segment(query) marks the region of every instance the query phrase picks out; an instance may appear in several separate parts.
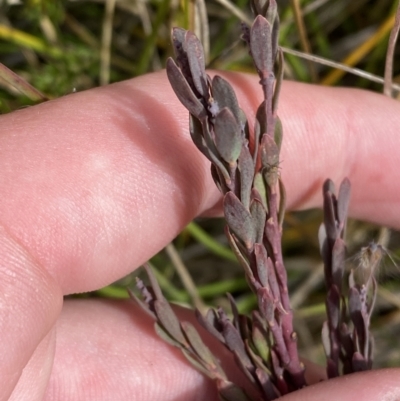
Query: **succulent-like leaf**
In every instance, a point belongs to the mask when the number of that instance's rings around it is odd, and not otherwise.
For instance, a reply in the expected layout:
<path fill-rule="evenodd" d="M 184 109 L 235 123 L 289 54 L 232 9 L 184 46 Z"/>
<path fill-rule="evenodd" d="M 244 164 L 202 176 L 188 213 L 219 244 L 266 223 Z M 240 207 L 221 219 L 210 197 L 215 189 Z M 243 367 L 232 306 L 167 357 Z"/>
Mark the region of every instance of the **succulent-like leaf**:
<path fill-rule="evenodd" d="M 328 357 L 332 354 L 331 353 L 330 332 L 328 322 L 326 321 L 323 323 L 321 335 L 322 343 L 324 350 L 326 356 Z"/>
<path fill-rule="evenodd" d="M 340 315 L 340 295 L 336 286 L 331 286 L 331 287 L 328 292 L 328 294 L 326 300 L 326 307 L 330 326 L 335 329 L 339 327 Z"/>
<path fill-rule="evenodd" d="M 267 14 L 268 9 L 270 2 L 270 0 L 251 0 L 250 5 L 251 3 L 251 7 L 255 15 L 261 14 L 259 15 L 266 16 Z"/>
<path fill-rule="evenodd" d="M 267 334 L 265 331 L 257 321 L 253 321 L 252 336 L 252 341 L 256 349 L 258 354 L 261 358 L 263 361 L 267 362 L 269 358 L 269 345 L 266 339 L 267 338 Z"/>
<path fill-rule="evenodd" d="M 280 23 L 278 14 L 275 11 L 275 16 L 271 15 L 271 17 L 267 16 L 267 19 L 270 23 L 272 28 L 271 31 L 271 38 L 272 52 L 273 62 L 275 62 L 278 48 L 279 36 L 279 29 Z M 272 1 L 276 4 L 275 0 Z"/>
<path fill-rule="evenodd" d="M 318 233 L 318 239 L 320 250 L 321 255 L 323 259 L 323 261 L 326 266 L 327 262 L 328 264 L 329 252 L 327 244 L 327 235 L 324 223 L 321 223 Z"/>
<path fill-rule="evenodd" d="M 223 336 L 220 331 L 222 331 L 222 327 L 219 321 L 219 319 L 214 309 L 209 309 L 204 317 L 197 309 L 195 311 L 196 317 L 198 321 L 202 326 L 204 328 L 211 334 L 218 339 L 221 343 L 225 344 L 225 340 Z"/>
<path fill-rule="evenodd" d="M 345 178 L 342 182 L 339 189 L 338 198 L 338 202 L 337 200 L 338 206 L 338 219 L 341 224 L 345 224 L 344 223 L 347 217 L 347 214 L 350 201 L 351 190 L 351 186 L 350 182 L 348 178 Z"/>
<path fill-rule="evenodd" d="M 252 56 L 256 67 L 260 75 L 264 78 L 266 78 L 268 74 L 272 73 L 274 60 L 273 59 L 271 39 L 271 26 L 267 19 L 260 15 L 258 15 L 255 19 L 251 28 L 250 33 L 250 47 Z"/>
<path fill-rule="evenodd" d="M 203 105 L 193 92 L 187 81 L 181 71 L 175 63 L 173 59 L 169 58 L 167 61 L 166 69 L 168 78 L 171 85 L 176 95 L 183 105 L 188 109 L 190 113 L 197 117 L 197 118 L 202 119 L 206 117 L 206 111 Z"/>
<path fill-rule="evenodd" d="M 212 157 L 211 157 L 209 148 L 208 148 L 204 138 L 202 134 L 203 131 L 201 122 L 193 115 L 190 112 L 189 119 L 189 131 L 193 142 L 200 151 L 211 161 Z"/>
<path fill-rule="evenodd" d="M 258 121 L 260 128 L 261 135 L 262 135 L 267 132 L 267 119 L 265 105 L 265 99 L 259 106 L 256 113 L 256 120 Z"/>
<path fill-rule="evenodd" d="M 260 196 L 260 198 L 265 209 L 268 213 L 267 198 L 267 193 L 265 181 L 262 174 L 258 173 L 255 175 L 253 187 L 254 186 Z"/>
<path fill-rule="evenodd" d="M 233 325 L 229 320 L 223 321 L 223 333 L 225 340 L 226 344 L 231 351 L 235 353 L 245 367 L 248 369 L 252 367 L 252 363 L 246 352 L 244 344 L 239 332 Z"/>
<path fill-rule="evenodd" d="M 230 293 L 227 293 L 227 297 L 229 301 L 233 317 L 233 322 L 232 322 L 235 328 L 242 334 L 240 330 L 239 316 L 239 312 L 234 298 L 233 297 Z"/>
<path fill-rule="evenodd" d="M 333 284 L 335 284 L 339 291 L 340 294 L 341 292 L 344 271 L 345 257 L 346 247 L 344 242 L 341 238 L 337 238 L 335 242 L 332 249 L 332 268 L 331 273 L 333 281 Z"/>
<path fill-rule="evenodd" d="M 243 144 L 240 153 L 238 162 L 238 166 L 240 173 L 240 198 L 245 208 L 249 210 L 250 204 L 250 197 L 254 176 L 254 164 L 253 159 L 247 146 Z"/>
<path fill-rule="evenodd" d="M 354 331 L 353 334 L 354 339 L 359 339 L 356 342 L 357 345 L 356 350 L 363 353 L 366 349 L 366 343 L 368 334 L 368 330 L 366 326 L 366 322 L 363 317 L 362 312 L 362 302 L 359 291 L 355 288 L 349 288 L 349 313 L 355 329 L 355 333 Z"/>
<path fill-rule="evenodd" d="M 181 326 L 188 341 L 191 347 L 201 360 L 214 371 L 218 371 L 221 374 L 223 374 L 223 371 L 219 364 L 215 359 L 209 349 L 204 343 L 201 338 L 194 326 L 188 322 L 182 322 Z"/>
<path fill-rule="evenodd" d="M 278 222 L 279 227 L 283 228 L 282 227 L 284 220 L 285 213 L 286 209 L 286 191 L 283 182 L 279 176 L 279 197 L 280 195 L 279 203 Z"/>
<path fill-rule="evenodd" d="M 269 0 L 269 3 L 265 17 L 267 18 L 268 22 L 272 25 L 274 24 L 277 17 L 278 17 L 278 12 L 277 14 L 278 9 L 277 5 L 276 0 Z"/>
<path fill-rule="evenodd" d="M 226 227 L 225 232 L 229 243 L 231 248 L 238 260 L 245 272 L 246 278 L 247 279 L 252 290 L 255 291 L 254 285 L 255 279 L 253 273 L 249 264 L 244 255 L 243 255 L 236 242 L 235 239 L 230 232 L 229 227 Z"/>
<path fill-rule="evenodd" d="M 208 370 L 207 367 L 202 364 L 202 362 L 197 359 L 191 352 L 187 350 L 182 348 L 181 350 L 186 359 L 190 362 L 192 366 L 193 366 L 199 371 L 209 378 L 214 380 L 218 378 L 216 376 L 215 374 L 212 370 Z"/>
<path fill-rule="evenodd" d="M 232 87 L 228 81 L 217 75 L 212 78 L 212 95 L 214 99 L 217 103 L 220 110 L 224 108 L 228 108 L 236 119 L 239 124 L 241 121 L 239 116 L 240 114 L 240 110 L 236 95 Z"/>
<path fill-rule="evenodd" d="M 262 166 L 268 169 L 274 167 L 278 166 L 279 162 L 279 149 L 273 138 L 266 134 L 264 134 L 261 141 L 260 152 L 261 150 L 261 158 Z"/>
<path fill-rule="evenodd" d="M 352 362 L 353 372 L 359 372 L 368 370 L 368 365 L 366 360 L 362 354 L 358 352 L 355 352 L 352 357 Z"/>
<path fill-rule="evenodd" d="M 185 39 L 184 46 L 187 56 L 191 72 L 194 85 L 196 89 L 202 98 L 209 98 L 208 92 L 207 77 L 205 71 L 204 51 L 201 43 L 192 31 L 187 31 L 185 35 Z"/>
<path fill-rule="evenodd" d="M 324 192 L 323 196 L 324 196 L 323 208 L 324 216 L 324 223 L 325 229 L 327 236 L 330 240 L 334 240 L 338 237 L 336 221 L 336 217 L 333 194 L 330 192 Z"/>
<path fill-rule="evenodd" d="M 231 164 L 235 163 L 239 157 L 242 147 L 241 128 L 230 110 L 225 107 L 216 116 L 214 125 L 215 139 L 215 144 L 219 153 L 225 161 Z"/>
<path fill-rule="evenodd" d="M 218 384 L 218 389 L 219 395 L 222 401 L 251 401 L 243 390 L 239 387 L 232 383 L 226 380 L 224 381 L 219 381 Z"/>
<path fill-rule="evenodd" d="M 184 48 L 184 43 L 187 30 L 182 28 L 176 27 L 172 29 L 172 35 L 171 35 L 173 47 L 177 65 L 178 65 L 183 75 L 187 81 L 192 90 L 194 89 L 193 81 L 192 78 L 189 64 L 186 52 Z"/>
<path fill-rule="evenodd" d="M 283 130 L 282 123 L 279 117 L 277 117 L 276 120 L 275 125 L 274 136 L 274 140 L 279 152 L 280 152 L 283 138 Z"/>
<path fill-rule="evenodd" d="M 256 261 L 257 269 L 257 275 L 260 282 L 262 286 L 267 288 L 269 291 L 268 268 L 269 268 L 268 263 L 268 257 L 267 252 L 262 244 L 258 243 L 257 242 L 254 246 L 254 253 Z"/>
<path fill-rule="evenodd" d="M 182 332 L 179 321 L 168 302 L 165 300 L 158 300 L 154 302 L 154 306 L 157 316 L 158 320 L 166 331 L 168 332 L 171 337 L 177 341 L 182 344 L 187 344 L 186 340 Z"/>
<path fill-rule="evenodd" d="M 261 244 L 263 241 L 264 232 L 266 219 L 266 211 L 262 203 L 259 199 L 254 199 L 251 204 L 250 208 L 250 212 L 253 218 L 253 222 L 255 229 L 256 233 L 255 242 Z"/>
<path fill-rule="evenodd" d="M 128 288 L 128 292 L 131 299 L 138 305 L 139 305 L 142 310 L 153 319 L 156 320 L 157 318 L 156 316 L 147 303 L 144 302 L 140 299 L 129 289 Z"/>
<path fill-rule="evenodd" d="M 259 310 L 262 315 L 267 321 L 269 326 L 276 324 L 275 319 L 274 313 L 276 308 L 270 292 L 267 288 L 263 287 L 257 289 L 257 295 Z"/>
<path fill-rule="evenodd" d="M 183 345 L 179 342 L 174 339 L 165 329 L 165 328 L 158 323 L 157 322 L 154 324 L 155 330 L 155 331 L 160 338 L 164 341 L 175 347 L 182 349 Z"/>
<path fill-rule="evenodd" d="M 261 386 L 263 390 L 263 392 L 267 400 L 273 400 L 277 398 L 280 396 L 277 390 L 273 385 L 271 380 L 270 373 L 268 373 L 264 370 L 260 368 L 257 368 L 255 373 Z"/>
<path fill-rule="evenodd" d="M 211 175 L 215 184 L 220 192 L 223 193 L 225 193 L 229 190 L 226 185 L 225 182 L 224 178 L 219 174 L 219 170 L 217 168 L 214 164 L 211 164 L 210 171 L 211 171 Z"/>
<path fill-rule="evenodd" d="M 283 53 L 282 49 L 278 48 L 277 51 L 276 64 L 276 83 L 275 85 L 273 98 L 272 107 L 273 114 L 276 115 L 277 109 L 278 109 L 279 99 L 281 89 L 283 80 L 284 70 L 284 60 Z"/>
<path fill-rule="evenodd" d="M 237 197 L 232 192 L 228 192 L 224 198 L 224 213 L 228 224 L 230 228 L 243 242 L 246 246 L 247 249 L 252 249 L 254 244 L 255 240 L 256 233 L 252 217 L 250 213 L 244 206 Z"/>

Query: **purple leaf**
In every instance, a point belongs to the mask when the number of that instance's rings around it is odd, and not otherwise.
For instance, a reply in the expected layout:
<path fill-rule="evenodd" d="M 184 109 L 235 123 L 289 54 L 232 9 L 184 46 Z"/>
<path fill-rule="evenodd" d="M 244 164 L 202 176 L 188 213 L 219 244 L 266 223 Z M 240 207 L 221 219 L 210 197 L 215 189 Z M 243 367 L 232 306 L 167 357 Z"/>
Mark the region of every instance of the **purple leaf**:
<path fill-rule="evenodd" d="M 257 275 L 260 282 L 262 286 L 268 288 L 269 290 L 268 269 L 268 257 L 267 252 L 262 244 L 256 243 L 254 246 L 254 254 L 256 259 L 257 271 Z"/>
<path fill-rule="evenodd" d="M 187 31 L 185 37 L 184 47 L 188 60 L 194 85 L 196 89 L 202 98 L 208 98 L 209 94 L 207 81 L 207 77 L 205 71 L 204 51 L 201 43 L 192 31 Z"/>
<path fill-rule="evenodd" d="M 241 388 L 232 383 L 225 380 L 225 381 L 220 380 L 219 382 L 218 380 L 218 390 L 219 396 L 222 401 L 251 401 L 244 392 Z"/>
<path fill-rule="evenodd" d="M 225 196 L 223 201 L 224 205 L 224 212 L 226 220 L 231 230 L 242 240 L 248 250 L 252 249 L 255 241 L 256 234 L 254 225 L 252 217 L 250 213 L 244 206 L 236 196 L 232 192 L 228 192 Z"/>
<path fill-rule="evenodd" d="M 266 211 L 263 205 L 262 204 L 261 200 L 255 199 L 251 202 L 250 211 L 250 212 L 253 218 L 253 222 L 255 229 L 256 233 L 255 242 L 261 244 L 263 241 L 266 217 Z"/>
<path fill-rule="evenodd" d="M 184 76 L 181 71 L 175 63 L 173 59 L 169 58 L 167 61 L 166 69 L 168 78 L 171 85 L 176 95 L 181 102 L 189 111 L 192 114 L 200 120 L 206 117 L 206 111 L 204 107 L 200 101 L 193 92 Z"/>
<path fill-rule="evenodd" d="M 254 176 L 254 166 L 253 159 L 247 146 L 243 144 L 240 153 L 238 162 L 238 166 L 240 173 L 240 198 L 242 202 L 246 209 L 249 209 L 250 203 L 250 197 Z"/>
<path fill-rule="evenodd" d="M 231 164 L 236 163 L 241 152 L 242 146 L 241 128 L 233 115 L 229 109 L 225 107 L 216 116 L 214 125 L 215 137 L 215 144 L 219 153 L 225 161 Z"/>
<path fill-rule="evenodd" d="M 279 149 L 273 138 L 266 134 L 264 134 L 261 140 L 261 146 L 260 146 L 262 166 L 268 168 L 275 167 L 279 165 Z"/>
<path fill-rule="evenodd" d="M 217 103 L 220 110 L 225 107 L 229 109 L 235 117 L 238 123 L 240 123 L 239 114 L 239 109 L 240 110 L 236 96 L 236 95 L 231 85 L 224 79 L 217 75 L 212 78 L 212 95 L 214 99 Z"/>
<path fill-rule="evenodd" d="M 350 182 L 348 178 L 345 178 L 342 182 L 339 189 L 338 198 L 338 218 L 339 222 L 343 225 L 345 223 L 347 216 L 348 209 L 350 201 L 351 190 L 351 186 Z"/>
<path fill-rule="evenodd" d="M 250 31 L 250 47 L 252 56 L 256 67 L 259 73 L 263 78 L 267 78 L 272 73 L 274 60 L 273 57 L 271 39 L 271 26 L 267 19 L 260 15 L 258 15 L 255 19 Z"/>
<path fill-rule="evenodd" d="M 168 302 L 165 300 L 158 300 L 154 302 L 154 306 L 157 317 L 162 326 L 168 333 L 172 338 L 182 344 L 187 345 L 187 342 L 182 332 L 179 321 Z"/>

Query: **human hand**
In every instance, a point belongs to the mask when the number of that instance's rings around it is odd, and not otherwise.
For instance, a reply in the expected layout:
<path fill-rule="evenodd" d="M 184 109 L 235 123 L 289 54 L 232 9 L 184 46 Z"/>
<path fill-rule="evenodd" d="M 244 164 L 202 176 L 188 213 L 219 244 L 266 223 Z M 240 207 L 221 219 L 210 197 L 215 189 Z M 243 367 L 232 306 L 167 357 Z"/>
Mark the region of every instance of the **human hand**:
<path fill-rule="evenodd" d="M 184 361 L 179 352 L 160 341 L 153 332 L 152 322 L 129 301 L 72 300 L 62 303 L 62 295 L 97 289 L 125 275 L 145 261 L 175 237 L 195 215 L 218 213 L 219 195 L 209 174 L 209 163 L 196 149 L 188 135 L 188 116 L 170 88 L 164 73 L 159 73 L 77 94 L 2 116 L 0 127 L 0 261 L 0 324 L 3 345 L 0 366 L 0 400 L 94 401 L 113 400 L 167 401 L 217 399 L 214 387 Z M 284 144 L 282 152 L 282 174 L 288 194 L 288 208 L 307 208 L 321 205 L 321 184 L 328 176 L 338 183 L 346 175 L 353 183 L 350 213 L 355 217 L 400 227 L 400 203 L 398 157 L 400 114 L 400 104 L 375 94 L 356 90 L 328 88 L 285 82 L 281 95 L 280 116 L 284 125 Z M 359 374 L 322 383 L 287 396 L 286 400 L 353 400 L 356 393 L 359 401 L 400 397 L 397 369 Z M 252 121 L 253 111 L 260 101 L 256 77 L 224 73 L 237 90 L 241 105 Z"/>

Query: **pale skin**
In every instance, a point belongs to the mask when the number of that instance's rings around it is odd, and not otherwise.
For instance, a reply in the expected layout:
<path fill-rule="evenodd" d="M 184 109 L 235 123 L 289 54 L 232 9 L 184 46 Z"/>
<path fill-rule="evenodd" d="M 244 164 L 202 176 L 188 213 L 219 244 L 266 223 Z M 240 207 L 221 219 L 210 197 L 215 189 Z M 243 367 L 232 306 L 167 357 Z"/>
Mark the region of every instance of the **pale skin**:
<path fill-rule="evenodd" d="M 170 88 L 164 73 L 157 73 L 117 84 L 76 94 L 1 116 L 0 127 L 0 326 L 2 346 L 0 361 L 0 400 L 62 401 L 97 400 L 132 400 L 149 401 L 218 400 L 213 385 L 188 365 L 176 350 L 163 343 L 154 335 L 151 321 L 129 301 L 86 300 L 62 301 L 62 295 L 98 289 L 131 272 L 173 239 L 190 220 L 200 214 L 219 215 L 219 195 L 209 175 L 209 163 L 192 144 L 188 134 L 188 116 Z M 284 127 L 282 174 L 287 188 L 289 209 L 302 209 L 321 205 L 321 184 L 328 176 L 338 184 L 344 176 L 349 177 L 353 185 L 351 216 L 400 228 L 400 103 L 377 94 L 347 89 L 336 89 L 285 82 L 280 103 L 280 114 Z M 288 401 L 317 400 L 354 400 L 363 401 L 400 399 L 399 369 L 368 372 L 318 384 L 283 398 Z M 261 100 L 256 77 L 223 73 L 236 88 L 242 106 L 253 122 L 253 111 Z"/>

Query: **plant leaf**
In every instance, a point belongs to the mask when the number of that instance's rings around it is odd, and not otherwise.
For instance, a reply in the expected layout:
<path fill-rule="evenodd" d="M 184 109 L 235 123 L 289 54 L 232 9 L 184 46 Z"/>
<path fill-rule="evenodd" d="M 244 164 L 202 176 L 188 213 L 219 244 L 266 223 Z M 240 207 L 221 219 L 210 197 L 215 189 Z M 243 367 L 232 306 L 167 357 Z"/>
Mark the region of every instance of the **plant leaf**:
<path fill-rule="evenodd" d="M 250 31 L 250 45 L 251 53 L 256 67 L 259 72 L 259 74 L 266 78 L 268 74 L 272 73 L 274 60 L 273 61 L 273 56 L 271 42 L 271 26 L 267 19 L 260 15 L 258 15 L 255 19 Z"/>
<path fill-rule="evenodd" d="M 215 136 L 215 144 L 219 153 L 225 161 L 231 164 L 236 162 L 241 152 L 242 146 L 241 128 L 230 110 L 225 107 L 216 115 L 214 126 Z"/>
<path fill-rule="evenodd" d="M 238 166 L 240 173 L 240 199 L 247 210 L 250 206 L 250 196 L 253 182 L 254 178 L 254 164 L 253 159 L 247 146 L 242 144 L 240 155 L 239 154 Z"/>
<path fill-rule="evenodd" d="M 154 302 L 154 306 L 157 316 L 158 320 L 171 337 L 180 343 L 187 346 L 187 342 L 181 330 L 179 321 L 168 302 L 165 300 L 157 300 Z"/>
<path fill-rule="evenodd" d="M 209 96 L 208 92 L 207 76 L 205 72 L 204 50 L 202 44 L 193 32 L 187 30 L 185 37 L 184 48 L 186 52 L 190 68 L 194 86 L 203 99 L 207 99 Z"/>
<path fill-rule="evenodd" d="M 214 99 L 217 103 L 220 110 L 224 108 L 228 108 L 236 119 L 237 122 L 240 123 L 240 110 L 236 96 L 235 92 L 229 82 L 217 75 L 212 78 L 212 95 Z"/>
<path fill-rule="evenodd" d="M 225 196 L 223 201 L 224 207 L 224 213 L 225 217 L 230 229 L 243 241 L 247 249 L 252 249 L 254 245 L 256 233 L 252 217 L 250 213 L 244 206 L 236 196 L 236 195 L 229 191 Z"/>
<path fill-rule="evenodd" d="M 167 59 L 166 69 L 168 78 L 171 85 L 176 95 L 180 101 L 188 110 L 192 114 L 200 120 L 206 117 L 206 111 L 204 107 L 200 101 L 195 95 L 181 71 L 172 58 Z"/>

